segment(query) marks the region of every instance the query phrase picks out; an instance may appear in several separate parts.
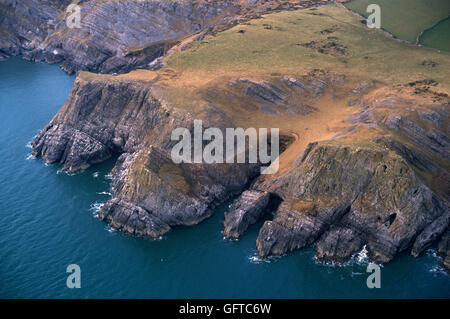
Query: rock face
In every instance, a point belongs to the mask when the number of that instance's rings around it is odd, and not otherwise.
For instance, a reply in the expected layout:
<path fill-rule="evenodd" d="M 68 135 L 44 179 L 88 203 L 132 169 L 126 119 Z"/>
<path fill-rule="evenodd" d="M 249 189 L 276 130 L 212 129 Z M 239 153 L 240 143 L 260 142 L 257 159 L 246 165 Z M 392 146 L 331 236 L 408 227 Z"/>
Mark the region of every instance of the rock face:
<path fill-rule="evenodd" d="M 255 177 L 258 171 L 258 166 L 250 165 L 245 166 L 222 164 L 213 165 L 203 164 L 181 164 L 177 165 L 173 163 L 168 152 L 153 146 L 143 149 L 135 154 L 123 154 L 119 160 L 119 164 L 115 167 L 114 198 L 103 206 L 99 212 L 99 217 L 109 222 L 112 227 L 123 230 L 128 233 L 156 238 L 166 233 L 174 226 L 192 226 L 211 216 L 213 207 L 242 191 L 251 179 Z"/>
<path fill-rule="evenodd" d="M 81 76 L 76 79 L 74 86 L 67 102 L 52 120 L 39 134 L 32 143 L 34 156 L 42 156 L 48 164 L 57 163 L 63 164 L 63 169 L 72 172 L 85 169 L 93 164 L 101 162 L 116 154 L 133 151 L 142 143 L 145 136 L 149 134 L 164 117 L 160 103 L 151 96 L 150 90 L 145 83 L 134 82 L 104 81 L 87 81 Z"/>
<path fill-rule="evenodd" d="M 426 185 L 417 173 L 438 176 L 447 184 L 447 170 L 438 164 L 448 160 L 447 153 L 440 148 L 445 147 L 447 138 L 440 124 L 447 121 L 444 110 L 432 113 L 436 124 L 432 129 L 425 123 L 412 119 L 418 114 L 416 110 L 405 111 L 401 106 L 411 104 L 399 99 L 385 108 L 378 106 L 380 100 L 375 100 L 373 107 L 368 107 L 356 117 L 357 128 L 346 138 L 310 144 L 301 157 L 289 171 L 272 179 L 258 179 L 252 189 L 275 193 L 284 200 L 272 221 L 266 221 L 259 234 L 257 241 L 258 256 L 279 255 L 316 243 L 316 254 L 320 260 L 344 262 L 366 245 L 370 258 L 376 262 L 383 263 L 389 262 L 400 252 L 408 250 L 416 257 L 440 238 L 448 228 L 450 215 L 447 198 L 449 194 L 440 191 L 441 185 Z M 395 132 L 388 135 L 379 129 L 381 125 Z M 359 138 L 375 133 L 382 136 L 374 139 Z M 431 153 L 442 158 L 442 162 L 432 160 Z M 407 142 L 399 142 L 400 137 L 407 138 Z M 432 191 L 430 187 L 434 187 L 441 196 Z M 442 248 L 443 254 L 447 256 L 446 249 Z M 398 112 L 402 112 L 402 117 L 398 117 Z"/>
<path fill-rule="evenodd" d="M 411 254 L 415 257 L 418 257 L 424 250 L 430 246 L 444 233 L 448 226 L 450 218 L 450 214 L 444 214 L 437 218 L 424 229 L 417 237 L 412 248 Z"/>
<path fill-rule="evenodd" d="M 304 212 L 295 209 L 287 202 L 283 202 L 277 210 L 275 217 L 272 221 L 266 221 L 260 231 L 256 244 L 259 256 L 262 258 L 273 255 L 279 256 L 291 251 L 305 247 L 313 243 L 323 231 L 327 223 L 319 219 L 313 219 L 306 215 L 300 215 Z M 332 212 L 328 211 L 323 211 L 323 215 L 329 215 L 326 217 L 332 217 Z M 314 207 L 307 207 L 307 213 Z"/>
<path fill-rule="evenodd" d="M 237 239 L 247 230 L 248 226 L 260 220 L 266 212 L 266 209 L 269 203 L 270 194 L 266 192 L 252 191 L 245 191 L 232 205 L 229 212 L 225 215 L 224 228 L 223 234 L 226 239 Z"/>
<path fill-rule="evenodd" d="M 260 256 L 279 255 L 311 244 L 322 237 L 317 247 L 319 258 L 342 262 L 366 244 L 371 258 L 377 262 L 384 263 L 393 259 L 396 254 L 411 247 L 416 237 L 420 235 L 416 242 L 418 253 L 432 241 L 431 232 L 437 238 L 448 225 L 448 206 L 419 180 L 414 172 L 401 157 L 382 149 L 356 148 L 329 143 L 321 144 L 311 145 L 297 167 L 292 171 L 276 180 L 257 186 L 257 189 L 275 192 L 285 200 L 278 210 L 273 221 L 267 221 L 262 228 L 257 240 L 257 248 Z M 339 229 L 329 229 L 333 226 L 339 225 Z"/>
<path fill-rule="evenodd" d="M 210 216 L 212 207 L 241 192 L 251 180 L 255 178 L 259 172 L 259 164 L 174 164 L 171 158 L 170 151 L 176 142 L 171 140 L 171 132 L 178 127 L 183 127 L 193 130 L 193 118 L 188 114 L 176 109 L 167 107 L 153 97 L 151 87 L 147 81 L 119 80 L 112 76 L 90 79 L 88 74 L 81 73 L 77 78 L 69 99 L 59 112 L 32 142 L 33 155 L 44 158 L 47 163 L 60 163 L 63 170 L 74 172 L 85 169 L 112 156 L 119 156 L 114 172 L 114 199 L 105 204 L 99 213 L 99 217 L 108 221 L 114 227 L 129 233 L 153 237 L 158 237 L 169 231 L 171 226 L 194 225 Z"/>
<path fill-rule="evenodd" d="M 316 245 L 316 255 L 319 260 L 326 261 L 331 261 L 341 263 L 348 261 L 354 254 L 360 251 L 363 243 L 360 235 L 350 228 L 336 226 L 332 226 L 319 240 Z"/>
<path fill-rule="evenodd" d="M 52 31 L 55 23 L 59 20 L 59 13 L 72 1 L 68 0 L 51 1 L 29 0 L 22 1 L 12 0 L 1 0 L 0 5 L 0 60 L 8 58 L 9 56 L 22 54 L 35 48 L 39 43 L 43 42 Z"/>
<path fill-rule="evenodd" d="M 148 68 L 151 62 L 165 53 L 174 45 L 187 36 L 215 29 L 225 28 L 241 19 L 284 8 L 309 6 L 315 4 L 317 0 L 287 2 L 279 0 L 263 1 L 259 0 L 235 1 L 206 1 L 202 0 L 188 1 L 131 0 L 127 1 L 103 0 L 89 0 L 75 1 L 81 8 L 80 28 L 68 28 L 65 22 L 71 12 L 66 12 L 67 6 L 74 1 L 69 0 L 49 1 L 27 0 L 2 0 L 0 6 L 0 59 L 22 54 L 25 59 L 38 62 L 57 63 L 68 73 L 83 70 L 105 73 L 123 73 L 138 68 Z"/>
<path fill-rule="evenodd" d="M 26 59 L 51 63 L 61 63 L 63 69 L 69 73 L 79 70 L 98 71 L 103 73 L 126 72 L 136 68 L 144 68 L 182 38 L 200 31 L 208 25 L 211 20 L 223 14 L 223 18 L 227 17 L 231 2 L 223 1 L 212 3 L 199 1 L 82 1 L 78 3 L 81 8 L 81 28 L 69 28 L 66 24 L 66 6 L 72 1 L 58 1 L 54 4 L 45 4 L 41 14 L 37 8 L 41 7 L 40 1 L 29 0 L 25 1 L 8 1 L 0 9 L 9 17 L 19 17 L 19 20 L 11 21 L 7 19 L 0 24 L 0 29 L 18 32 L 14 34 L 9 33 L 9 39 L 4 48 L 0 48 L 4 55 L 12 55 L 23 54 Z M 26 29 L 32 30 L 23 34 Z"/>

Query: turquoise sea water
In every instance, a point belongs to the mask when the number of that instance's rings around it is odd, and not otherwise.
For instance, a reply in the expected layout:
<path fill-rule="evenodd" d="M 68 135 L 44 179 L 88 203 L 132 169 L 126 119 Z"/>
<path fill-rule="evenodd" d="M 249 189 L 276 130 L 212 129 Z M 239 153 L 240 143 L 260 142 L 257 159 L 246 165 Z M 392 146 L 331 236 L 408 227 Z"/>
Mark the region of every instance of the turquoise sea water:
<path fill-rule="evenodd" d="M 439 260 L 431 250 L 418 259 L 403 255 L 393 262 L 381 268 L 381 289 L 367 289 L 366 260 L 355 260 L 342 267 L 319 264 L 313 258 L 313 249 L 307 249 L 265 262 L 255 260 L 255 242 L 260 224 L 253 226 L 241 240 L 236 242 L 223 241 L 221 234 L 223 215 L 229 203 L 217 209 L 213 217 L 197 226 L 175 229 L 161 240 L 155 241 L 125 235 L 109 229 L 105 223 L 95 218 L 95 205 L 109 199 L 110 181 L 107 176 L 114 163 L 110 161 L 73 176 L 58 172 L 59 166 L 46 166 L 41 159 L 29 159 L 30 149 L 27 145 L 63 104 L 70 91 L 74 78 L 65 74 L 56 66 L 30 63 L 14 58 L 0 64 L 0 298 L 19 298 L 281 298 L 363 298 L 450 297 L 450 277 L 438 268 Z M 66 288 L 66 266 L 77 263 L 81 268 L 81 289 Z"/>

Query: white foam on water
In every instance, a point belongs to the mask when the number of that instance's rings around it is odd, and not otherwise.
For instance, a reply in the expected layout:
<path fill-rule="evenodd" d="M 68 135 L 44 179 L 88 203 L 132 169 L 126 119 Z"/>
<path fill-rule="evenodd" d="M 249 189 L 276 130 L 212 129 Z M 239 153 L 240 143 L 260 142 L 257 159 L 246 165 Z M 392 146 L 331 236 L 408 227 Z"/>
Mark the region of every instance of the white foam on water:
<path fill-rule="evenodd" d="M 112 194 L 113 193 L 104 191 L 102 192 L 98 192 L 95 194 L 101 195 L 105 195 L 112 196 Z"/>
<path fill-rule="evenodd" d="M 106 231 L 110 233 L 116 233 L 117 231 L 118 230 L 113 228 L 109 225 L 106 225 L 105 228 Z"/>
<path fill-rule="evenodd" d="M 341 267 L 349 267 L 353 265 L 355 263 L 354 256 L 352 257 L 347 261 L 343 263 L 341 263 L 333 261 L 322 261 L 318 259 L 316 255 L 314 255 L 313 258 L 314 263 L 318 265 L 324 266 L 332 268 Z"/>
<path fill-rule="evenodd" d="M 222 240 L 230 242 L 238 242 L 239 240 L 239 238 L 235 238 L 231 239 L 227 238 L 224 236 L 223 235 Z"/>
<path fill-rule="evenodd" d="M 336 267 L 341 266 L 345 266 L 349 264 L 349 262 L 342 264 L 336 263 L 338 262 L 330 261 L 322 261 L 318 259 L 316 255 L 314 255 L 313 258 L 314 263 L 317 265 L 318 265 L 335 268 Z"/>
<path fill-rule="evenodd" d="M 450 276 L 448 272 L 439 265 L 438 265 L 434 267 L 433 266 L 430 270 L 429 268 L 429 272 L 434 274 L 437 275 L 441 275 L 447 277 L 449 277 Z"/>
<path fill-rule="evenodd" d="M 253 256 L 249 256 L 248 258 L 250 262 L 256 264 L 267 263 L 269 262 L 263 259 L 261 259 L 256 255 L 251 255 Z"/>
<path fill-rule="evenodd" d="M 432 257 L 437 264 L 429 269 L 429 272 L 434 274 L 437 275 L 442 275 L 446 277 L 449 277 L 450 275 L 440 264 L 442 260 L 442 257 L 440 256 L 435 248 L 430 248 L 426 251 L 426 255 Z"/>
<path fill-rule="evenodd" d="M 355 259 L 358 264 L 367 264 L 369 262 L 368 253 L 366 245 L 364 245 L 360 252 L 355 256 Z"/>
<path fill-rule="evenodd" d="M 94 172 L 92 175 L 93 178 L 98 178 L 99 174 L 99 172 Z"/>
<path fill-rule="evenodd" d="M 70 172 L 61 170 L 60 168 L 58 171 L 57 169 L 57 173 L 58 175 L 61 174 L 66 174 L 68 176 L 74 176 L 78 174 L 76 173 Z M 50 166 L 50 164 L 46 164 L 46 166 Z"/>
<path fill-rule="evenodd" d="M 367 245 L 364 245 L 361 250 L 361 251 L 352 256 L 349 260 L 344 263 L 340 263 L 332 261 L 322 261 L 318 259 L 316 255 L 312 256 L 315 264 L 329 267 L 333 268 L 338 267 L 350 267 L 356 265 L 366 265 L 369 263 L 368 252 L 366 246 Z M 355 276 L 360 274 L 355 272 Z"/>
<path fill-rule="evenodd" d="M 90 210 L 92 213 L 93 217 L 98 218 L 98 213 L 101 208 L 102 206 L 103 208 L 104 203 L 99 203 L 98 202 L 91 204 L 89 211 Z"/>
<path fill-rule="evenodd" d="M 431 248 L 427 250 L 426 253 L 427 255 L 435 258 L 440 259 L 439 255 L 438 255 L 436 250 Z"/>
<path fill-rule="evenodd" d="M 259 257 L 256 253 L 248 257 L 248 261 L 249 259 L 250 263 L 257 264 L 261 264 L 265 263 L 267 264 L 275 262 L 282 257 L 276 256 L 270 256 L 263 259 L 259 258 Z"/>

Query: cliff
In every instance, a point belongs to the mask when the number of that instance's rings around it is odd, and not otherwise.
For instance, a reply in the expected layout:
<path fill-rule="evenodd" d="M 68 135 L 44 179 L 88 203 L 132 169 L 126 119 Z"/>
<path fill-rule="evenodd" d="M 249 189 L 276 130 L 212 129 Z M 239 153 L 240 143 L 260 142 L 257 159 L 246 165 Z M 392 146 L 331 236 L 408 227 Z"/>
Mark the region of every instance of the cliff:
<path fill-rule="evenodd" d="M 133 234 L 158 237 L 170 230 L 170 226 L 193 225 L 209 217 L 215 205 L 240 192 L 257 173 L 258 166 L 249 164 L 244 167 L 236 165 L 222 164 L 209 165 L 181 164 L 177 165 L 172 162 L 170 151 L 175 142 L 170 141 L 171 131 L 179 126 L 193 129 L 193 118 L 185 112 L 164 105 L 153 97 L 150 82 L 146 80 L 125 80 L 112 76 L 104 76 L 89 78 L 89 74 L 81 73 L 76 80 L 74 87 L 66 103 L 52 120 L 39 134 L 32 143 L 33 155 L 43 157 L 48 164 L 58 163 L 62 165 L 62 169 L 72 172 L 80 171 L 114 156 L 120 156 L 114 169 L 114 199 L 104 205 L 99 213 L 99 217 L 110 222 L 111 226 Z"/>
<path fill-rule="evenodd" d="M 245 19 L 276 10 L 308 6 L 317 2 L 317 0 L 285 2 L 276 0 L 268 1 L 205 1 L 201 0 L 191 1 L 176 0 L 166 1 L 140 1 L 90 0 L 72 1 L 68 0 L 52 1 L 24 0 L 3 0 L 0 4 L 0 33 L 2 40 L 0 47 L 0 60 L 12 55 L 22 55 L 25 59 L 37 62 L 43 61 L 60 64 L 63 70 L 69 73 L 84 70 L 105 73 L 124 73 L 139 68 L 148 68 L 150 63 L 167 52 L 173 46 L 180 43 L 183 39 L 196 34 L 200 40 L 205 32 L 214 32 Z M 72 3 L 78 4 L 81 9 L 80 28 L 69 28 L 66 24 L 66 19 L 70 14 L 66 12 L 67 6 Z"/>
<path fill-rule="evenodd" d="M 407 47 L 375 30 L 368 32 L 358 19 L 336 5 L 327 5 L 316 8 L 265 15 L 257 19 L 243 18 L 234 28 L 229 25 L 197 41 L 174 46 L 163 60 L 159 71 L 138 70 L 118 76 L 79 72 L 72 91 L 66 103 L 32 143 L 34 155 L 43 157 L 48 163 L 59 163 L 65 171 L 79 171 L 113 156 L 119 157 L 113 171 L 114 198 L 103 205 L 98 215 L 112 226 L 129 233 L 157 238 L 167 233 L 172 227 L 194 225 L 209 217 L 214 207 L 232 196 L 239 195 L 225 217 L 223 234 L 226 238 L 237 239 L 255 222 L 265 220 L 255 243 L 259 256 L 280 255 L 314 244 L 318 260 L 345 262 L 365 246 L 371 259 L 384 264 L 406 250 L 416 257 L 433 244 L 439 244 L 439 251 L 444 257 L 443 265 L 448 268 L 449 183 L 449 153 L 448 118 L 450 101 L 448 77 L 449 55 L 417 47 Z M 205 127 L 235 127 L 280 128 L 281 142 L 280 169 L 276 175 L 259 175 L 260 164 L 174 164 L 169 155 L 174 142 L 169 137 L 174 128 L 185 127 L 192 131 L 194 119 L 202 119 Z M 100 63 L 97 67 L 107 71 L 109 63 Z M 425 59 L 434 61 L 437 68 L 424 63 Z M 366 53 L 376 46 L 382 53 Z M 130 69 L 139 65 L 122 61 Z M 86 57 L 78 50 L 77 57 Z M 403 59 L 406 50 L 409 58 Z"/>
<path fill-rule="evenodd" d="M 450 139 L 445 135 L 448 113 L 444 105 L 448 105 L 448 96 L 439 101 L 444 104 L 421 105 L 411 98 L 411 88 L 401 87 L 390 92 L 389 97 L 375 95 L 370 105 L 350 119 L 356 126 L 352 132 L 337 140 L 310 144 L 303 154 L 286 173 L 272 179 L 260 179 L 252 187 L 257 190 L 274 193 L 284 200 L 272 221 L 266 221 L 257 238 L 257 248 L 260 256 L 279 255 L 315 243 L 318 259 L 345 262 L 366 245 L 370 258 L 379 263 L 389 262 L 400 252 L 411 249 L 411 254 L 416 257 L 443 235 L 449 225 L 448 192 L 449 178 L 447 166 Z M 435 181 L 427 184 L 426 179 Z M 408 105 L 418 105 L 413 108 Z"/>

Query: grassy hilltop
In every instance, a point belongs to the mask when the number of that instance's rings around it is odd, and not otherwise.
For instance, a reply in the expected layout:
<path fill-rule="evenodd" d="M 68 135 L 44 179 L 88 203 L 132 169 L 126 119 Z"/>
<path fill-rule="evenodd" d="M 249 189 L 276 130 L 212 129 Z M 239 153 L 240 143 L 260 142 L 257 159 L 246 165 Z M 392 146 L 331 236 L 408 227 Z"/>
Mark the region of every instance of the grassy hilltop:
<path fill-rule="evenodd" d="M 183 74 L 183 78 L 193 77 L 195 82 L 208 80 L 223 75 L 269 75 L 275 72 L 282 74 L 296 73 L 300 74 L 309 69 L 319 67 L 354 75 L 368 76 L 386 83 L 403 82 L 409 79 L 433 74 L 436 80 L 445 80 L 448 67 L 448 54 L 440 54 L 424 48 L 410 47 L 388 38 L 381 31 L 369 29 L 361 23 L 358 18 L 335 4 L 329 4 L 317 8 L 266 15 L 245 25 L 240 25 L 195 44 L 187 51 L 175 54 L 168 59 L 168 66 Z M 433 59 L 441 63 L 441 67 L 430 70 L 422 67 L 421 63 L 425 59 Z M 307 46 L 312 40 L 318 43 Z M 310 49 L 313 45 L 318 49 Z"/>

